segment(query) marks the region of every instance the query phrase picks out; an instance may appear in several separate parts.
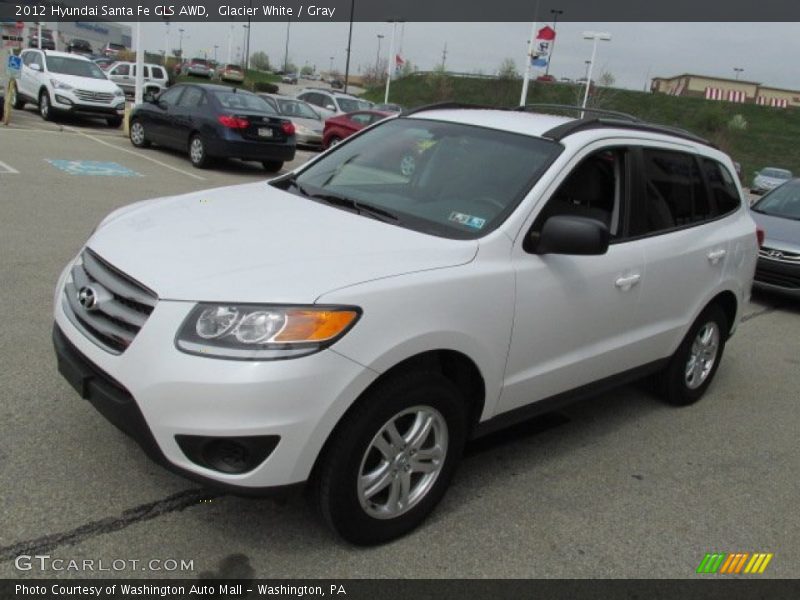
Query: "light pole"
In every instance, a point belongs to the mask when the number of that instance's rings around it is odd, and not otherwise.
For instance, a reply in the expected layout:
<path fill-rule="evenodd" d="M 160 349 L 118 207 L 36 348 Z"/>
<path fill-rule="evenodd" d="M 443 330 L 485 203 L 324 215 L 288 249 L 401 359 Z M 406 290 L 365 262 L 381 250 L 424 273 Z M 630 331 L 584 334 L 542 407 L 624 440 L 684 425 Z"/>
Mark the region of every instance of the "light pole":
<path fill-rule="evenodd" d="M 183 36 L 185 30 L 183 28 L 179 28 L 179 62 L 183 62 L 182 46 Z"/>
<path fill-rule="evenodd" d="M 344 93 L 347 93 L 348 89 L 348 85 L 350 66 L 352 35 L 354 15 L 354 10 L 355 0 L 351 0 L 351 6 L 349 22 L 349 26 L 348 41 L 346 51 L 345 79 L 344 80 Z"/>
<path fill-rule="evenodd" d="M 585 60 L 585 66 L 584 81 L 588 80 L 589 68 L 592 62 L 591 60 Z"/>
<path fill-rule="evenodd" d="M 563 14 L 564 10 L 552 9 L 549 11 L 554 15 L 553 20 L 553 30 L 554 36 L 547 63 L 546 67 L 545 76 L 549 75 L 549 70 L 551 62 L 553 57 L 556 40 L 557 39 L 555 35 L 556 31 L 558 16 Z"/>
<path fill-rule="evenodd" d="M 597 47 L 597 43 L 599 40 L 606 41 L 610 41 L 612 38 L 609 33 L 597 32 L 583 32 L 583 38 L 589 40 L 593 40 L 593 48 L 590 62 L 588 68 L 587 75 L 586 88 L 582 105 L 582 108 L 585 108 L 588 100 L 588 96 L 591 83 L 591 76 L 596 57 Z M 584 111 L 581 112 L 581 119 L 584 115 Z"/>
<path fill-rule="evenodd" d="M 284 73 L 288 72 L 288 57 L 289 49 L 290 27 L 291 21 L 290 18 L 287 22 L 286 42 L 285 45 L 284 68 Z"/>
<path fill-rule="evenodd" d="M 170 25 L 169 20 L 165 20 L 165 40 L 164 67 L 167 68 L 167 57 L 169 54 L 169 35 L 170 31 L 169 26 Z"/>
<path fill-rule="evenodd" d="M 231 23 L 229 31 L 228 41 L 227 56 L 227 63 L 232 63 L 232 45 L 233 39 L 234 25 L 235 24 Z"/>
<path fill-rule="evenodd" d="M 328 75 L 329 81 L 332 77 L 334 56 L 331 56 L 330 59 L 330 63 Z"/>
<path fill-rule="evenodd" d="M 240 63 L 245 71 L 247 68 L 246 61 L 245 63 L 246 50 L 249 37 L 249 24 L 242 24 L 244 34 L 241 48 L 242 50 L 241 52 Z"/>
<path fill-rule="evenodd" d="M 377 38 L 378 42 L 376 58 L 375 73 L 376 77 L 379 81 L 379 72 L 380 68 L 379 63 L 380 55 L 381 41 L 385 36 L 381 34 L 377 34 Z"/>
<path fill-rule="evenodd" d="M 743 72 L 744 69 L 743 68 L 735 67 L 733 69 L 735 72 L 735 79 L 738 80 L 739 80 L 740 73 Z"/>
<path fill-rule="evenodd" d="M 215 65 L 217 62 L 217 51 L 219 47 L 218 45 L 214 45 L 214 59 Z"/>

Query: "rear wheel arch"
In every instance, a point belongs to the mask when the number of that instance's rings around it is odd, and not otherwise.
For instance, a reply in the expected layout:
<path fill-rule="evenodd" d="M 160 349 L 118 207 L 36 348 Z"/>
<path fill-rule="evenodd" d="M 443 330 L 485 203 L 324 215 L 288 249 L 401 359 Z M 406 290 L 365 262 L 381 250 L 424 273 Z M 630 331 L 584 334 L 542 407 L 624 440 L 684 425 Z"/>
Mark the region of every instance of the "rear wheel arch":
<path fill-rule="evenodd" d="M 706 306 L 703 310 L 705 310 L 711 305 L 715 304 L 719 306 L 724 313 L 727 320 L 727 327 L 726 336 L 728 338 L 735 323 L 738 307 L 738 301 L 734 293 L 728 290 L 726 290 L 716 295 Z"/>

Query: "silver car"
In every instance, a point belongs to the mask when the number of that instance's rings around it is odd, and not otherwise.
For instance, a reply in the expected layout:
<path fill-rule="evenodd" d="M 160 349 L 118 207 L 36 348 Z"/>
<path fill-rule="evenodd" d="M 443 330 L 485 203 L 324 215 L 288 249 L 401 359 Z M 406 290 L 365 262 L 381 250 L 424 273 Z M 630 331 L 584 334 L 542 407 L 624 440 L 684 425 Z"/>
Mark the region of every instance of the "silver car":
<path fill-rule="evenodd" d="M 757 194 L 762 194 L 771 190 L 791 179 L 793 175 L 791 171 L 785 169 L 769 167 L 765 167 L 760 171 L 756 171 L 751 187 L 751 192 Z"/>
<path fill-rule="evenodd" d="M 794 179 L 768 193 L 751 207 L 751 214 L 756 223 L 764 232 L 765 239 L 759 253 L 754 283 L 754 287 L 767 290 L 800 299 L 800 179 Z"/>
<path fill-rule="evenodd" d="M 324 127 L 324 122 L 321 116 L 310 104 L 295 98 L 264 93 L 259 95 L 267 101 L 276 111 L 280 116 L 289 118 L 295 126 L 296 144 L 302 146 L 321 147 Z"/>

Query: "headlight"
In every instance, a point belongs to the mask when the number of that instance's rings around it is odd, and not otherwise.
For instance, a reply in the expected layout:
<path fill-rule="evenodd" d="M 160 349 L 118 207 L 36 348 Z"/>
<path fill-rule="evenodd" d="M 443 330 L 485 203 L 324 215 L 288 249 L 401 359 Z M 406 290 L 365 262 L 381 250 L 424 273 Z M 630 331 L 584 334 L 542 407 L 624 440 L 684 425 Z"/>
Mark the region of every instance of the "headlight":
<path fill-rule="evenodd" d="M 114 92 L 114 96 L 119 97 L 125 96 L 124 95 L 124 93 L 122 89 L 121 88 L 117 88 Z"/>
<path fill-rule="evenodd" d="M 332 344 L 339 339 L 356 323 L 361 313 L 360 308 L 345 306 L 290 306 L 219 304 L 197 304 L 181 325 L 176 340 L 176 345 L 179 350 L 192 354 L 230 359 L 261 360 L 271 360 L 298 357 L 314 353 Z"/>
<path fill-rule="evenodd" d="M 54 89 L 67 90 L 72 90 L 73 86 L 67 84 L 59 81 L 55 79 L 50 79 L 50 82 Z"/>

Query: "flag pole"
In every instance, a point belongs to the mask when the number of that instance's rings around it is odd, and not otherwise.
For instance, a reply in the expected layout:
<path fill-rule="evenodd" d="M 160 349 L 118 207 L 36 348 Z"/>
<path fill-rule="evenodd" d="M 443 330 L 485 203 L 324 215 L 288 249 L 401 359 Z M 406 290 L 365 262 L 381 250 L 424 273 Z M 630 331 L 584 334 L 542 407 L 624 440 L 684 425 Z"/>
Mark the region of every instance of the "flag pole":
<path fill-rule="evenodd" d="M 533 44 L 535 40 L 537 24 L 536 21 L 538 17 L 539 3 L 540 0 L 537 0 L 534 15 L 534 21 L 532 25 L 531 32 L 529 39 L 527 54 L 525 64 L 522 90 L 520 100 L 520 106 L 525 106 L 526 102 L 532 65 Z"/>

